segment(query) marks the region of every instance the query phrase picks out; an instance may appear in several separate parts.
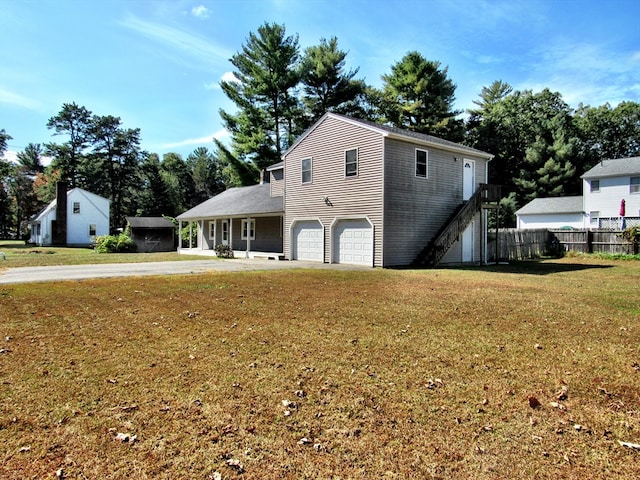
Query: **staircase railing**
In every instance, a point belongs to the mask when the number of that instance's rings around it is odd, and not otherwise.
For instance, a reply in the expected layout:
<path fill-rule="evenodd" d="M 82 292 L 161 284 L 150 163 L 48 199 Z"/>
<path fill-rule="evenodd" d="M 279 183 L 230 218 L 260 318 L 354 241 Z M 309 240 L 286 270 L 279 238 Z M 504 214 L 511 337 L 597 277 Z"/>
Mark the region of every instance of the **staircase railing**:
<path fill-rule="evenodd" d="M 496 202 L 500 200 L 500 185 L 481 184 L 476 191 L 462 206 L 458 211 L 418 256 L 414 262 L 414 266 L 424 266 L 435 267 L 445 255 L 449 249 L 459 238 L 474 217 L 476 213 L 480 211 L 485 202 Z"/>

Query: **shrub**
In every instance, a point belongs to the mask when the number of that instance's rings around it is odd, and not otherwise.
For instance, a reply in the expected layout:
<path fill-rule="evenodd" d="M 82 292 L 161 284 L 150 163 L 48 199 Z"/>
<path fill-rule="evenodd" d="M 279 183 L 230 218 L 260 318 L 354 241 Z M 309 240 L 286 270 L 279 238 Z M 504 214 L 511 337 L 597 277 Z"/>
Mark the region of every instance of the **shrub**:
<path fill-rule="evenodd" d="M 98 253 L 126 253 L 135 252 L 137 248 L 135 243 L 127 233 L 122 233 L 118 235 L 111 235 L 99 236 L 96 238 L 95 251 Z"/>
<path fill-rule="evenodd" d="M 215 251 L 217 256 L 221 258 L 234 258 L 234 253 L 232 249 L 229 245 L 228 245 L 219 244 L 215 246 Z"/>

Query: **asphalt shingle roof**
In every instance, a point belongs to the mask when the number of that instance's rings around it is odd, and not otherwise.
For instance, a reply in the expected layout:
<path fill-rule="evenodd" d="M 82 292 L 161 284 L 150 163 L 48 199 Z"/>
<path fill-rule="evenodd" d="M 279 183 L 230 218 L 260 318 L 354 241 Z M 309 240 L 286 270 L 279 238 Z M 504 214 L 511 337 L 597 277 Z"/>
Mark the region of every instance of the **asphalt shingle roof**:
<path fill-rule="evenodd" d="M 153 229 L 162 228 L 175 228 L 174 223 L 170 220 L 166 218 L 162 217 L 126 217 L 127 222 L 131 225 L 132 228 L 155 228 Z"/>
<path fill-rule="evenodd" d="M 640 157 L 628 157 L 630 158 L 611 159 L 602 161 L 582 175 L 581 178 L 585 179 L 622 176 L 636 175 L 640 175 Z"/>
<path fill-rule="evenodd" d="M 231 188 L 183 213 L 176 218 L 179 220 L 193 220 L 205 218 L 219 217 L 223 216 L 227 217 L 253 215 L 281 214 L 284 212 L 283 197 L 281 196 L 272 197 L 270 194 L 270 183 L 250 186 Z"/>
<path fill-rule="evenodd" d="M 583 196 L 566 196 L 563 197 L 536 198 L 515 212 L 516 215 L 535 214 L 562 213 L 578 213 L 583 212 Z"/>

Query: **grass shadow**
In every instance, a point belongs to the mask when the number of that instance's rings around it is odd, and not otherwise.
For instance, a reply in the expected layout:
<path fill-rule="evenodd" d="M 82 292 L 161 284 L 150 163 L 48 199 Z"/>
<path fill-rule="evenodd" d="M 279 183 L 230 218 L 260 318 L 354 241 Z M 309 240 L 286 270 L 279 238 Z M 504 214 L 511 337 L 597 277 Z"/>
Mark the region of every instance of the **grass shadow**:
<path fill-rule="evenodd" d="M 476 266 L 466 266 L 450 267 L 462 270 L 480 270 L 488 272 L 515 274 L 540 275 L 547 275 L 566 272 L 572 272 L 595 269 L 608 269 L 613 267 L 612 265 L 598 264 L 568 263 L 560 263 L 547 260 L 527 260 L 494 265 Z"/>

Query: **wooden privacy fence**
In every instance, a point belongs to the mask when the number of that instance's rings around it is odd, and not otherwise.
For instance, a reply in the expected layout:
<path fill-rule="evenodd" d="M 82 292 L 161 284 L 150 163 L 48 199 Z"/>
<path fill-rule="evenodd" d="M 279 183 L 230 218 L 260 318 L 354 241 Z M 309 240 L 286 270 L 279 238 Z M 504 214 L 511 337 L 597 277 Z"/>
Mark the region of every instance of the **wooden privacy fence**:
<path fill-rule="evenodd" d="M 495 262 L 497 253 L 497 261 L 520 260 L 556 255 L 566 251 L 586 253 L 638 254 L 638 245 L 622 238 L 622 231 L 599 230 L 537 229 L 533 230 L 501 229 L 497 233 L 498 243 L 496 247 L 496 231 L 488 231 L 488 261 Z"/>

